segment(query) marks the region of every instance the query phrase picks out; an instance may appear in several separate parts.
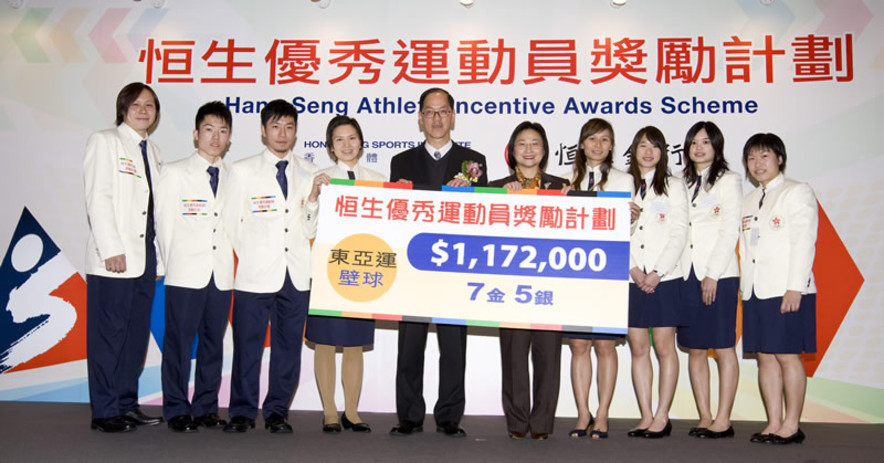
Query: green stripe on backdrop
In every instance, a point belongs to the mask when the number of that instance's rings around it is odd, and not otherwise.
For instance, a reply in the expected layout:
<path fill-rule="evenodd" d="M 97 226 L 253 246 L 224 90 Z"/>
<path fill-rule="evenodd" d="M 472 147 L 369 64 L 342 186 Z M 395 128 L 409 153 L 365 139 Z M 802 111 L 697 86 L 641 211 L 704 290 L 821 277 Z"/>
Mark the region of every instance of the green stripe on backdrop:
<path fill-rule="evenodd" d="M 835 380 L 820 378 L 808 378 L 807 389 L 807 398 L 812 398 L 814 402 L 823 403 L 844 413 L 874 423 L 884 423 L 884 390 L 873 387 L 852 384 Z"/>

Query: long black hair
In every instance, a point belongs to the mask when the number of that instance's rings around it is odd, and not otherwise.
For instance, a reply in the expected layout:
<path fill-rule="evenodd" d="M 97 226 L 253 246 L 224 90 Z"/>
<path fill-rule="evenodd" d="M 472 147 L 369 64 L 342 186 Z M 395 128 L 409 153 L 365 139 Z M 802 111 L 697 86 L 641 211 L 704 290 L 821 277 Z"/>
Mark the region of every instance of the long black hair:
<path fill-rule="evenodd" d="M 668 195 L 666 179 L 670 174 L 668 163 L 667 143 L 663 134 L 659 129 L 653 126 L 646 126 L 638 131 L 635 135 L 630 148 L 630 153 L 631 157 L 630 161 L 629 172 L 633 177 L 634 185 L 634 191 L 639 192 L 642 176 L 636 157 L 637 148 L 644 136 L 651 144 L 660 149 L 661 153 L 660 159 L 656 165 L 654 177 L 651 185 L 658 196 L 661 195 Z"/>
<path fill-rule="evenodd" d="M 578 143 L 572 183 L 575 189 L 579 190 L 587 171 L 587 156 L 582 146 L 583 142 L 588 138 L 593 135 L 606 130 L 610 133 L 612 149 L 608 154 L 599 167 L 603 177 L 595 183 L 602 189 L 608 178 L 608 174 L 613 165 L 614 133 L 612 125 L 606 120 L 599 118 L 591 118 L 581 127 L 580 134 Z"/>

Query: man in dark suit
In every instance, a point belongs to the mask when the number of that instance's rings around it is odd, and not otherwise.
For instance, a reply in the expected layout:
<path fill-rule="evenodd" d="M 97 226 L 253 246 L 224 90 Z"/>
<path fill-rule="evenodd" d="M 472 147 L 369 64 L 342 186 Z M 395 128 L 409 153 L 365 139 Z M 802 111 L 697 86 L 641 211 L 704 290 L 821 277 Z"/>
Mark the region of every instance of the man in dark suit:
<path fill-rule="evenodd" d="M 391 159 L 390 182 L 413 183 L 417 188 L 438 189 L 443 185 L 454 186 L 487 185 L 486 162 L 482 154 L 452 142 L 451 135 L 455 120 L 454 98 L 442 88 L 430 88 L 420 96 L 418 124 L 425 137 L 425 143 L 398 154 Z M 426 410 L 423 394 L 424 357 L 429 325 L 425 323 L 400 322 L 399 333 L 396 387 L 396 399 L 399 424 L 390 431 L 391 435 L 402 436 L 421 431 Z M 458 425 L 464 411 L 465 399 L 464 377 L 466 356 L 466 327 L 457 325 L 437 325 L 437 336 L 440 354 L 439 365 L 439 394 L 434 410 L 437 431 L 451 437 L 464 437 L 467 433 Z M 464 161 L 475 161 L 482 171 L 474 182 L 457 175 L 462 172 Z"/>

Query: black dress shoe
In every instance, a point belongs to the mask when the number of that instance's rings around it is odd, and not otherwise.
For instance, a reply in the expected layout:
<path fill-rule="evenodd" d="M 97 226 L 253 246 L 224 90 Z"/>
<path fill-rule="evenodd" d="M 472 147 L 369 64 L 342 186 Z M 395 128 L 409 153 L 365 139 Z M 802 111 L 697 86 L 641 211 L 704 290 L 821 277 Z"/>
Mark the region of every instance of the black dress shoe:
<path fill-rule="evenodd" d="M 657 439 L 671 435 L 672 428 L 671 421 L 667 421 L 667 423 L 664 428 L 660 431 L 652 431 L 646 430 L 643 437 L 650 439 Z"/>
<path fill-rule="evenodd" d="M 265 429 L 269 429 L 271 433 L 292 433 L 293 429 L 291 426 L 282 415 L 273 413 L 265 419 Z"/>
<path fill-rule="evenodd" d="M 769 444 L 779 445 L 783 445 L 795 443 L 799 444 L 803 442 L 806 437 L 802 430 L 799 428 L 797 432 L 787 437 L 783 437 L 776 434 L 770 434 L 768 438 L 765 442 Z"/>
<path fill-rule="evenodd" d="M 349 420 L 346 415 L 345 411 L 341 416 L 341 423 L 344 429 L 351 429 L 353 432 L 368 433 L 372 432 L 370 426 L 366 423 L 362 422 L 358 423 L 354 423 Z"/>
<path fill-rule="evenodd" d="M 399 423 L 399 425 L 391 429 L 390 435 L 397 436 L 406 436 L 423 431 L 422 425 L 408 420 L 404 420 Z"/>
<path fill-rule="evenodd" d="M 707 430 L 707 428 L 703 427 L 691 427 L 689 431 L 688 435 L 692 437 L 698 437 L 698 434 Z"/>
<path fill-rule="evenodd" d="M 734 430 L 732 426 L 723 431 L 713 431 L 709 429 L 705 429 L 697 434 L 697 437 L 703 439 L 733 438 L 735 434 Z"/>
<path fill-rule="evenodd" d="M 229 433 L 244 433 L 251 429 L 255 428 L 255 421 L 246 417 L 242 416 L 235 416 L 230 419 L 232 420 L 224 426 L 223 431 Z"/>
<path fill-rule="evenodd" d="M 645 433 L 647 432 L 647 428 L 637 428 L 627 432 L 628 437 L 644 437 Z"/>
<path fill-rule="evenodd" d="M 526 433 L 524 432 L 514 431 L 510 431 L 508 434 L 510 438 L 514 440 L 518 440 L 522 439 L 526 437 Z"/>
<path fill-rule="evenodd" d="M 750 438 L 750 442 L 755 443 L 766 443 L 766 441 L 770 438 L 771 434 L 762 433 L 758 432 L 759 433 L 754 433 Z"/>
<path fill-rule="evenodd" d="M 227 421 L 223 420 L 215 413 L 211 413 L 194 418 L 194 422 L 199 426 L 201 426 L 212 429 L 213 428 L 218 429 L 223 428 L 227 425 Z"/>
<path fill-rule="evenodd" d="M 102 432 L 109 433 L 115 433 L 128 432 L 136 430 L 136 426 L 123 418 L 123 417 L 118 416 L 116 417 L 93 419 L 91 422 L 91 429 L 96 429 Z"/>
<path fill-rule="evenodd" d="M 439 433 L 443 433 L 447 436 L 452 437 L 465 437 L 466 433 L 463 429 L 459 427 L 457 423 L 453 422 L 445 422 L 437 425 L 436 431 Z"/>
<path fill-rule="evenodd" d="M 179 415 L 172 418 L 168 420 L 168 426 L 172 431 L 182 433 L 191 433 L 199 431 L 197 425 L 189 415 Z"/>
<path fill-rule="evenodd" d="M 533 440 L 546 440 L 550 437 L 548 433 L 537 433 L 531 432 L 531 436 Z"/>
<path fill-rule="evenodd" d="M 138 406 L 128 412 L 123 416 L 124 419 L 135 425 L 146 425 L 151 426 L 160 424 L 164 421 L 162 417 L 156 416 L 151 416 L 144 414 Z"/>

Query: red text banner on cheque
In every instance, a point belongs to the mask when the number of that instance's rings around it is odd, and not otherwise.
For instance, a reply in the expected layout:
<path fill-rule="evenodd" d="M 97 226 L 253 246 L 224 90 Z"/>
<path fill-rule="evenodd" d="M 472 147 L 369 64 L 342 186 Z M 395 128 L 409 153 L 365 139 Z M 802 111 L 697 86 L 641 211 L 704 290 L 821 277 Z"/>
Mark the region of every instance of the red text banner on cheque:
<path fill-rule="evenodd" d="M 440 191 L 416 190 L 409 185 L 334 179 L 321 193 L 318 232 L 313 245 L 312 284 L 309 314 L 314 315 L 483 326 L 624 334 L 627 330 L 629 249 L 629 192 L 604 192 L 562 195 L 559 191 L 531 190 L 515 193 L 499 188 L 444 188 Z"/>

